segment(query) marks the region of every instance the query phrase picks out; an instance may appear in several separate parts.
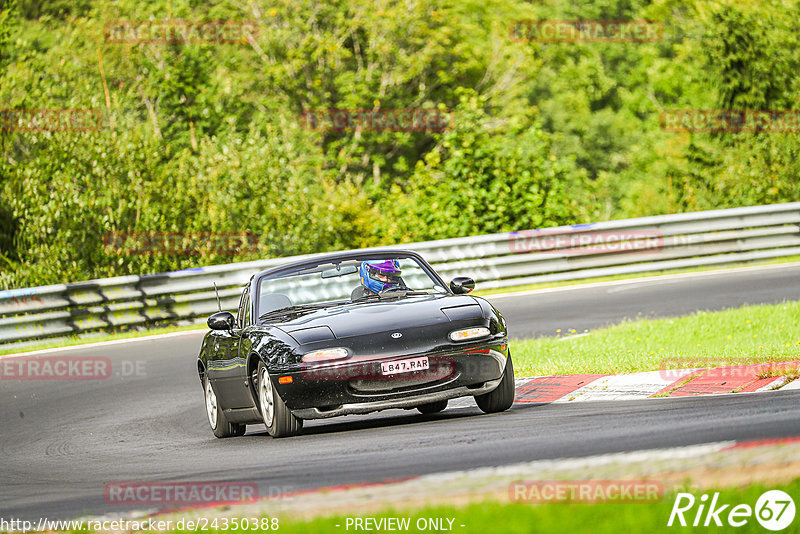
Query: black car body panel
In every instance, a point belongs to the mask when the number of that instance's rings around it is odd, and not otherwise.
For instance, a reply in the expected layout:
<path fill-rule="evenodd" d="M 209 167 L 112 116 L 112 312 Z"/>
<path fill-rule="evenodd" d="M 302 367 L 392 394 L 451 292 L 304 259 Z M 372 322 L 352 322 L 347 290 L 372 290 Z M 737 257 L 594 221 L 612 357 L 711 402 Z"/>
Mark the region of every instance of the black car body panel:
<path fill-rule="evenodd" d="M 486 393 L 496 387 L 502 377 L 508 352 L 506 323 L 501 314 L 488 302 L 478 297 L 454 294 L 426 262 L 415 252 L 385 249 L 381 254 L 412 258 L 431 271 L 429 275 L 441 284 L 442 293 L 338 303 L 322 309 L 290 309 L 248 321 L 249 317 L 257 317 L 259 279 L 284 271 L 329 260 L 345 259 L 367 259 L 376 253 L 344 253 L 311 259 L 255 274 L 244 290 L 236 328 L 231 331 L 212 330 L 204 337 L 198 361 L 200 377 L 207 375 L 229 420 L 244 423 L 260 423 L 255 374 L 260 360 L 267 366 L 273 385 L 288 408 L 297 416 L 306 419 L 372 411 L 396 407 L 407 408 L 436 400 Z M 386 376 L 380 364 L 423 356 L 428 358 L 428 369 Z M 309 363 L 301 361 L 303 354 L 333 347 L 346 347 L 350 357 L 342 360 Z M 478 340 L 451 341 L 450 332 L 473 327 L 488 327 L 489 335 Z"/>

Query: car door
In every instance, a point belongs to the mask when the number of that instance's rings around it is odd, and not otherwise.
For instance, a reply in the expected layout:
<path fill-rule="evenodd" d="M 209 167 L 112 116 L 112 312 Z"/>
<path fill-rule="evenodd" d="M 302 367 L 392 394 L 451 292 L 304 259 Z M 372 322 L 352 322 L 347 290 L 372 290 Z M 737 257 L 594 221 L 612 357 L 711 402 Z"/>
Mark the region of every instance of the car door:
<path fill-rule="evenodd" d="M 211 357 L 208 363 L 209 378 L 213 381 L 218 396 L 223 399 L 222 403 L 225 408 L 234 408 L 249 407 L 251 403 L 246 381 L 246 359 L 240 355 L 240 349 L 242 337 L 242 323 L 245 315 L 244 309 L 249 301 L 249 289 L 245 288 L 240 299 L 237 322 L 233 330 L 227 331 L 215 331 L 211 349 Z"/>

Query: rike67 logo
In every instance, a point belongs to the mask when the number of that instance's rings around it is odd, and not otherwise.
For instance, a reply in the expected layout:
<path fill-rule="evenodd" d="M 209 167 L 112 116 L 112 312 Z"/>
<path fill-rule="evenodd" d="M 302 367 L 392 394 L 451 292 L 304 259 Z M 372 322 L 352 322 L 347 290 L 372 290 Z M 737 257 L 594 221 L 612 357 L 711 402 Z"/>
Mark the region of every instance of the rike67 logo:
<path fill-rule="evenodd" d="M 773 531 L 782 531 L 792 524 L 796 513 L 795 504 L 792 498 L 785 492 L 778 490 L 770 490 L 760 495 L 753 508 L 748 504 L 734 504 L 721 502 L 719 492 L 714 493 L 710 500 L 707 494 L 702 494 L 698 500 L 691 493 L 678 493 L 668 520 L 667 526 L 720 527 L 724 526 L 741 527 L 745 525 L 754 518 L 763 528 Z"/>

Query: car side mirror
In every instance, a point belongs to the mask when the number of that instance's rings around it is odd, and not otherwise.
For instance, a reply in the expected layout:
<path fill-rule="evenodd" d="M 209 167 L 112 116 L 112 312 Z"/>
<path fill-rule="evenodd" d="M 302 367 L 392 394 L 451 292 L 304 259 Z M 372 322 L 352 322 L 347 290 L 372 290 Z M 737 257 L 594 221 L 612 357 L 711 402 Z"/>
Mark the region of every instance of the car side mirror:
<path fill-rule="evenodd" d="M 468 277 L 455 277 L 450 283 L 450 289 L 456 294 L 466 294 L 471 292 L 475 287 L 475 282 L 472 278 Z"/>
<path fill-rule="evenodd" d="M 207 321 L 208 327 L 213 330 L 219 330 L 228 331 L 233 330 L 235 323 L 235 317 L 230 311 L 221 311 L 210 316 Z"/>

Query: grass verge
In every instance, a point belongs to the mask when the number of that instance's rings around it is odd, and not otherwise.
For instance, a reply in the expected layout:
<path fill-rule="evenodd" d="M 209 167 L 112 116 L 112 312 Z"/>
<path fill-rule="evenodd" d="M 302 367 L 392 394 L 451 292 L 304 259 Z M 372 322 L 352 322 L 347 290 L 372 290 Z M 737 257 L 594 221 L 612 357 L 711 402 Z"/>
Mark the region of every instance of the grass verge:
<path fill-rule="evenodd" d="M 749 306 L 717 312 L 700 312 L 687 316 L 669 319 L 637 320 L 579 335 L 573 330 L 556 331 L 555 336 L 512 342 L 516 376 L 535 376 L 559 374 L 604 373 L 614 374 L 658 370 L 791 361 L 800 359 L 800 302 L 788 302 L 776 305 Z"/>

